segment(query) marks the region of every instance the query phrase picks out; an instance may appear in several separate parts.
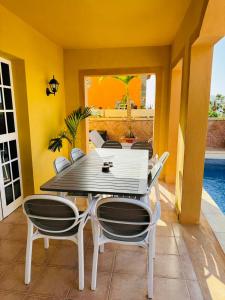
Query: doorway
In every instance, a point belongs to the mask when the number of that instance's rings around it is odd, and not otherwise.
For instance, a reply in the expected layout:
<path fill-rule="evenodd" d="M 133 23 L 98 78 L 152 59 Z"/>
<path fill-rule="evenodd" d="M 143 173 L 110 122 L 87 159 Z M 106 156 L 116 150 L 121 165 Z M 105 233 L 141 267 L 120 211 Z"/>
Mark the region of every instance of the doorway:
<path fill-rule="evenodd" d="M 21 205 L 22 199 L 22 181 L 20 159 L 18 140 L 18 136 L 16 120 L 16 111 L 14 97 L 13 83 L 11 62 L 0 57 L 0 205 L 0 219 L 4 218 Z"/>
<path fill-rule="evenodd" d="M 88 121 L 89 131 L 96 130 L 101 134 L 104 140 L 109 139 L 119 141 L 125 147 L 130 146 L 126 144 L 138 141 L 152 141 L 153 139 L 154 120 L 156 89 L 156 74 L 152 73 L 144 73 L 136 74 L 130 73 L 128 74 L 97 75 L 85 76 L 84 75 L 85 105 L 93 107 L 94 114 Z M 89 150 L 93 148 L 92 143 L 89 143 Z"/>

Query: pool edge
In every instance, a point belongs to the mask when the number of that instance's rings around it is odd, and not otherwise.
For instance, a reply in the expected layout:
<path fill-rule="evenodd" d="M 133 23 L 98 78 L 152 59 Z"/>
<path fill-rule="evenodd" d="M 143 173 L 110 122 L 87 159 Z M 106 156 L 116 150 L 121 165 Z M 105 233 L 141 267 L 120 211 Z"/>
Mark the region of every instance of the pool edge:
<path fill-rule="evenodd" d="M 205 189 L 203 189 L 202 196 L 202 200 L 201 209 L 204 216 L 208 222 L 220 245 L 224 253 L 225 253 L 225 216 L 211 196 L 209 195 Z"/>

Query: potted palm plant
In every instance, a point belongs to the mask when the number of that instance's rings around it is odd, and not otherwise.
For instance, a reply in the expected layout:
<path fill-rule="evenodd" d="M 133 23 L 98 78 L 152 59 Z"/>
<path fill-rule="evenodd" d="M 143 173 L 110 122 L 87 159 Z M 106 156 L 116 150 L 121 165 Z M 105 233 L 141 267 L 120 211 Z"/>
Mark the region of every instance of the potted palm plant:
<path fill-rule="evenodd" d="M 128 143 L 133 143 L 135 140 L 135 136 L 133 132 L 132 133 L 131 124 L 132 120 L 131 115 L 131 105 L 129 95 L 129 83 L 130 83 L 132 79 L 136 77 L 135 75 L 128 75 L 124 76 L 114 76 L 114 78 L 119 80 L 123 82 L 125 86 L 125 96 L 124 94 L 122 103 L 127 109 L 127 116 L 128 128 L 128 132 L 125 134 L 124 141 Z"/>
<path fill-rule="evenodd" d="M 92 115 L 92 109 L 89 107 L 84 107 L 83 110 L 80 106 L 77 110 L 75 110 L 64 119 L 65 123 L 65 128 L 59 133 L 57 137 L 53 138 L 49 141 L 49 144 L 48 149 L 54 152 L 57 150 L 60 151 L 63 145 L 63 140 L 67 140 L 72 146 L 74 148 L 75 146 L 76 138 L 79 125 L 81 121 L 87 118 Z"/>

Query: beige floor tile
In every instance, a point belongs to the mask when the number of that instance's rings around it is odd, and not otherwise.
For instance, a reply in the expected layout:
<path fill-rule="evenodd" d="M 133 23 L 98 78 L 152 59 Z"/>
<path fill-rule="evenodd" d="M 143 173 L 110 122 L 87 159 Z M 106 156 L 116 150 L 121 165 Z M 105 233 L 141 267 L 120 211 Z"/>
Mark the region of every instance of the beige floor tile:
<path fill-rule="evenodd" d="M 173 300 L 190 300 L 190 299 L 187 287 L 185 280 L 180 279 L 176 279 L 164 278 L 155 277 L 154 280 L 154 300 L 166 300 L 164 299 Z"/>
<path fill-rule="evenodd" d="M 146 274 L 147 266 L 147 256 L 145 253 L 130 251 L 124 251 L 118 250 L 116 255 L 114 268 L 114 272 L 121 273 L 131 273 L 136 274 L 142 276 Z"/>
<path fill-rule="evenodd" d="M 23 300 L 25 296 L 26 295 L 22 293 L 8 292 L 0 292 L 0 299 L 3 300 Z"/>
<path fill-rule="evenodd" d="M 179 254 L 179 255 L 183 255 L 188 254 L 188 250 L 184 240 L 181 236 L 179 237 L 176 236 L 175 238 Z"/>
<path fill-rule="evenodd" d="M 88 220 L 85 226 L 85 230 L 91 231 L 92 229 L 91 221 L 89 220 Z"/>
<path fill-rule="evenodd" d="M 55 297 L 50 297 L 41 295 L 29 294 L 22 300 L 61 300 L 60 298 L 53 296 Z"/>
<path fill-rule="evenodd" d="M 109 299 L 112 300 L 123 300 L 127 299 L 132 300 L 142 300 L 146 299 L 147 293 L 147 280 L 145 276 L 141 276 L 133 274 L 124 274 L 114 273 L 112 278 L 112 282 L 110 291 L 110 295 Z"/>
<path fill-rule="evenodd" d="M 182 232 L 183 228 L 182 225 L 177 222 L 174 222 L 170 225 L 172 225 L 172 227 L 174 234 L 175 237 L 182 237 L 183 233 Z"/>
<path fill-rule="evenodd" d="M 27 224 L 26 216 L 23 213 L 21 209 L 18 209 L 15 211 L 7 217 L 1 222 L 5 223 L 20 224 Z"/>
<path fill-rule="evenodd" d="M 197 280 L 195 272 L 193 267 L 192 262 L 188 254 L 187 254 L 180 256 L 181 265 L 182 265 L 183 274 L 185 279 L 193 280 Z"/>
<path fill-rule="evenodd" d="M 116 243 L 108 243 L 106 244 L 105 245 L 105 249 L 112 250 L 130 251 L 145 253 L 146 253 L 146 249 L 142 247 L 133 245 L 126 244 L 128 245 Z"/>
<path fill-rule="evenodd" d="M 85 288 L 83 292 L 78 292 L 77 267 L 77 248 L 72 242 L 66 241 L 51 240 L 49 249 L 45 251 L 42 240 L 34 241 L 31 285 L 27 288 L 24 284 L 24 266 L 26 241 L 26 219 L 21 209 L 17 210 L 0 223 L 0 300 L 21 300 L 55 300 L 88 299 L 107 300 L 111 299 L 130 300 L 146 299 L 147 291 L 146 271 L 147 267 L 146 249 L 135 246 L 128 246 L 111 243 L 105 245 L 105 252 L 99 255 L 97 290 L 94 292 L 90 290 L 92 257 L 93 252 L 92 237 L 90 222 L 85 229 L 84 237 L 85 249 Z M 162 299 L 175 300 L 224 300 L 225 288 L 225 262 L 221 250 L 204 217 L 202 215 L 200 225 L 180 225 L 177 221 L 173 208 L 164 197 L 162 201 L 162 217 L 157 226 L 157 236 L 156 240 L 157 250 L 154 273 L 155 277 L 155 285 L 154 300 Z M 112 266 L 114 266 L 114 272 L 112 277 Z M 50 262 L 51 266 L 46 265 Z M 112 285 L 110 290 L 111 278 Z"/>
<path fill-rule="evenodd" d="M 93 248 L 93 242 L 92 231 L 88 230 L 84 230 L 84 247 L 85 249 L 89 248 Z"/>
<path fill-rule="evenodd" d="M 166 222 L 177 222 L 178 220 L 177 214 L 176 214 L 174 209 L 173 211 L 167 210 L 162 210 L 161 215 L 161 220 L 165 221 Z"/>
<path fill-rule="evenodd" d="M 72 287 L 75 286 L 75 282 L 76 274 L 75 269 L 61 268 L 52 267 L 48 267 L 43 270 L 42 276 L 31 289 L 31 293 L 52 296 L 62 298 L 60 299 L 64 298 Z"/>
<path fill-rule="evenodd" d="M 36 266 L 32 266 L 32 269 L 31 282 L 29 285 L 25 285 L 24 280 L 24 272 L 25 268 L 24 264 L 15 264 L 13 265 L 8 265 L 8 268 L 4 275 L 1 279 L 1 282 L 0 289 L 4 290 L 8 290 L 24 292 L 28 291 L 34 285 L 41 275 L 42 269 L 41 267 Z"/>
<path fill-rule="evenodd" d="M 42 243 L 35 241 L 33 243 L 32 260 L 32 264 L 37 265 L 41 265 L 46 264 L 49 259 L 52 255 L 53 252 L 55 248 L 55 246 L 50 246 L 49 249 L 46 249 L 45 250 L 43 240 Z M 25 262 L 26 248 L 24 248 L 19 254 L 16 259 L 16 262 Z"/>
<path fill-rule="evenodd" d="M 25 224 L 11 224 L 10 223 L 11 227 L 9 231 L 5 237 L 6 238 L 12 240 L 26 241 L 27 237 L 27 225 Z M 6 224 L 8 225 L 7 222 Z"/>
<path fill-rule="evenodd" d="M 73 247 L 75 245 L 74 242 L 73 242 L 69 240 L 52 239 L 51 239 L 49 241 L 50 248 L 52 246 L 61 247 L 65 246 L 69 246 Z M 38 241 L 42 243 L 42 244 L 44 243 L 43 239 L 41 239 Z"/>
<path fill-rule="evenodd" d="M 179 255 L 178 250 L 175 238 L 173 237 L 157 237 L 156 240 L 156 253 L 163 254 L 172 254 Z"/>
<path fill-rule="evenodd" d="M 167 222 L 165 222 L 161 220 L 159 220 L 157 224 L 156 231 L 156 235 L 159 236 L 164 236 L 169 237 L 174 236 L 174 235 L 171 224 Z"/>
<path fill-rule="evenodd" d="M 50 256 L 49 257 L 48 263 L 49 265 L 70 267 L 77 268 L 78 262 L 78 251 L 76 243 L 71 246 L 61 246 L 52 248 L 53 249 Z M 50 249 L 49 247 L 49 251 L 51 251 L 51 247 Z"/>
<path fill-rule="evenodd" d="M 0 266 L 0 278 L 4 275 L 7 270 L 8 265 L 7 264 L 3 264 L 1 265 Z"/>
<path fill-rule="evenodd" d="M 13 227 L 15 225 L 8 223 L 3 223 L 1 220 L 0 223 L 0 239 L 8 238 L 7 237 L 10 231 Z"/>
<path fill-rule="evenodd" d="M 25 243 L 17 241 L 5 240 L 1 240 L 0 243 L 0 262 L 12 262 L 25 246 Z"/>
<path fill-rule="evenodd" d="M 191 300 L 204 300 L 202 294 L 201 290 L 199 286 L 199 283 L 196 281 L 191 280 L 187 280 L 187 285 Z"/>
<path fill-rule="evenodd" d="M 156 255 L 155 261 L 154 264 L 154 274 L 155 276 L 171 278 L 184 278 L 184 275 L 182 269 L 182 265 L 179 256 L 175 255 Z"/>
<path fill-rule="evenodd" d="M 161 192 L 161 197 L 160 201 L 161 200 L 160 202 L 161 206 L 161 210 L 170 211 L 174 211 L 174 207 L 168 199 L 162 195 L 162 194 Z"/>
<path fill-rule="evenodd" d="M 82 299 L 85 300 L 106 300 L 108 296 L 110 282 L 111 280 L 111 274 L 106 272 L 98 272 L 97 277 L 97 287 L 95 291 L 90 290 L 91 282 L 91 272 L 87 271 L 86 273 L 85 271 L 85 288 L 83 291 L 79 291 L 78 288 L 78 277 L 76 280 L 76 284 L 70 291 L 68 296 L 67 297 L 68 300 L 78 300 Z"/>
<path fill-rule="evenodd" d="M 115 257 L 116 252 L 112 250 L 105 249 L 103 253 L 99 253 L 98 260 L 98 271 L 103 272 L 112 272 L 113 265 Z M 93 249 L 87 249 L 87 251 L 85 255 L 85 269 L 91 271 L 92 269 L 93 253 Z"/>

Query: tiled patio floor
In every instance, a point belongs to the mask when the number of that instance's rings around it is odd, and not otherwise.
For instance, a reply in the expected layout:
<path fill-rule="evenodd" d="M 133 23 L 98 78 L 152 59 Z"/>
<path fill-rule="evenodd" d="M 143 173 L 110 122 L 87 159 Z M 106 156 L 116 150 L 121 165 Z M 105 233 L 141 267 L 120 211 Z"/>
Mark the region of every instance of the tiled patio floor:
<path fill-rule="evenodd" d="M 90 290 L 90 283 L 92 256 L 92 244 L 90 226 L 85 229 L 85 289 L 82 293 L 77 290 L 77 247 L 70 242 L 58 241 L 50 241 L 50 248 L 46 251 L 43 246 L 43 241 L 35 241 L 33 250 L 32 281 L 29 286 L 25 286 L 23 281 L 24 273 L 24 263 L 26 239 L 26 221 L 20 208 L 0 223 L 0 300 L 25 299 L 33 300 L 42 299 L 62 299 L 133 300 L 139 300 L 146 299 L 147 290 L 146 279 L 146 254 L 144 249 L 137 247 L 129 247 L 110 244 L 105 247 L 105 252 L 99 256 L 97 290 L 94 292 Z M 202 219 L 202 226 L 182 226 L 178 224 L 172 205 L 169 200 L 170 194 L 166 188 L 161 187 L 162 216 L 157 228 L 157 254 L 155 262 L 154 300 L 168 299 L 166 300 L 208 299 L 225 300 L 225 276 L 224 257 L 206 222 Z"/>

